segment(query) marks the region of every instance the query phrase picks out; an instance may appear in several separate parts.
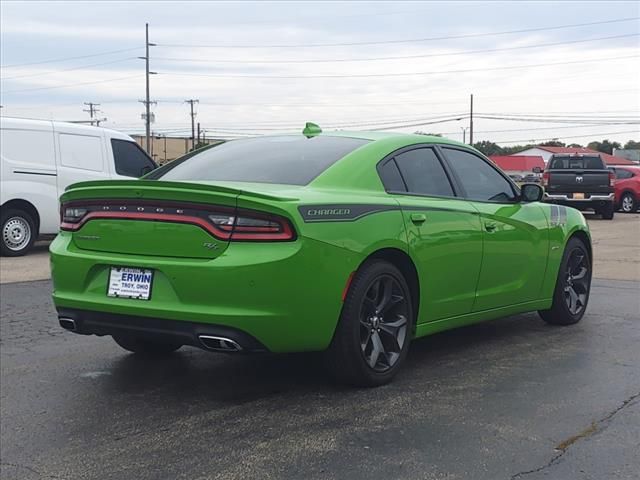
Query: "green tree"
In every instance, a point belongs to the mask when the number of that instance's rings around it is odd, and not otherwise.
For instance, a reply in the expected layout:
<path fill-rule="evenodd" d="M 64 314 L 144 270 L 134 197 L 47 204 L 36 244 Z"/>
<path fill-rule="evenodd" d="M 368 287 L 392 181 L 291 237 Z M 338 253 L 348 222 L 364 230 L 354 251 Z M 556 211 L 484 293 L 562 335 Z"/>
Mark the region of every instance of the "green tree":
<path fill-rule="evenodd" d="M 490 141 L 485 140 L 480 142 L 476 143 L 472 146 L 484 154 L 488 156 L 493 155 L 500 155 L 504 154 L 504 150 L 499 145 L 495 143 Z"/>
<path fill-rule="evenodd" d="M 584 148 L 583 146 L 577 143 L 572 143 L 568 145 L 567 146 L 567 147 L 574 148 Z"/>
<path fill-rule="evenodd" d="M 552 139 L 554 140 L 544 142 L 539 144 L 540 146 L 559 147 L 564 147 L 566 146 L 565 143 L 561 142 L 557 139 Z"/>
<path fill-rule="evenodd" d="M 612 154 L 614 148 L 619 148 L 621 147 L 620 143 L 616 142 L 612 142 L 606 139 L 601 142 L 596 141 L 590 142 L 587 146 L 587 148 L 598 151 L 603 153 Z"/>
<path fill-rule="evenodd" d="M 640 150 L 640 141 L 628 140 L 630 141 L 626 142 L 623 148 L 626 149 L 633 149 Z"/>

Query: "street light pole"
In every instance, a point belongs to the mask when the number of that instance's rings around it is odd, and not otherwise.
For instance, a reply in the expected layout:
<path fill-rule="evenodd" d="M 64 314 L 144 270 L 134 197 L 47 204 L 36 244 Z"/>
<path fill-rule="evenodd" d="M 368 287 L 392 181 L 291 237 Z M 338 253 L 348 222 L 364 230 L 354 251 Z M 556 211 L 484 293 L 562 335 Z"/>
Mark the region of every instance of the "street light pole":
<path fill-rule="evenodd" d="M 467 131 L 469 127 L 460 127 L 463 133 L 463 143 L 466 143 L 466 131 Z"/>

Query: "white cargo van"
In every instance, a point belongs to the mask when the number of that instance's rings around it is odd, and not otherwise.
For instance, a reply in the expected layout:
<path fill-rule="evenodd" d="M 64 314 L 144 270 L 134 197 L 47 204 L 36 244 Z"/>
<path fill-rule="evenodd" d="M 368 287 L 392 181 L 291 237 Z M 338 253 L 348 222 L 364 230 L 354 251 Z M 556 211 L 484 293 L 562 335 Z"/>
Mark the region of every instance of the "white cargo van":
<path fill-rule="evenodd" d="M 60 122 L 0 117 L 0 149 L 1 169 L 0 173 L 1 253 L 7 256 L 25 255 L 38 237 L 57 234 L 59 224 L 59 212 L 58 199 L 68 185 L 82 181 L 121 178 L 139 177 L 156 168 L 156 164 L 129 136 L 115 131 L 91 126 Z"/>

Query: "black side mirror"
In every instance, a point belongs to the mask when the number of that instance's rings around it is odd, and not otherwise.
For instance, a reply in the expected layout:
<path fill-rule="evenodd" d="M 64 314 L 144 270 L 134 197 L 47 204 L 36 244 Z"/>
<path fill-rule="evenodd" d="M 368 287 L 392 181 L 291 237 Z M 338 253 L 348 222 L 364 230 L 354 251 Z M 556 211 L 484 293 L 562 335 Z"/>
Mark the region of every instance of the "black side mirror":
<path fill-rule="evenodd" d="M 543 188 L 539 185 L 531 183 L 526 183 L 521 186 L 520 200 L 527 203 L 534 202 L 542 200 L 544 192 Z"/>

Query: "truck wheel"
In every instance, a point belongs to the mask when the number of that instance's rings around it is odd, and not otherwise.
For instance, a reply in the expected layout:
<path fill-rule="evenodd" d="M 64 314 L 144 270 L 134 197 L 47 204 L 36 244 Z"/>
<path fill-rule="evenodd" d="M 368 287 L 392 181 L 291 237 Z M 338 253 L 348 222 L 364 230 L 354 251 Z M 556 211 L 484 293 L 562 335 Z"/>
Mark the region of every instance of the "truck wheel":
<path fill-rule="evenodd" d="M 551 308 L 547 310 L 540 310 L 538 313 L 545 322 L 555 325 L 570 325 L 579 322 L 585 313 L 589 297 L 592 271 L 589 257 L 586 247 L 582 241 L 574 237 L 570 239 L 565 248 L 558 274 Z"/>
<path fill-rule="evenodd" d="M 633 213 L 637 210 L 638 206 L 637 202 L 634 196 L 631 192 L 627 192 L 621 197 L 620 206 L 621 210 L 625 213 Z"/>
<path fill-rule="evenodd" d="M 2 211 L 1 216 L 1 224 L 2 240 L 0 246 L 0 250 L 3 256 L 8 256 L 12 257 L 25 255 L 32 247 L 36 239 L 37 234 L 34 219 L 27 213 L 21 210 L 15 209 L 7 209 Z"/>
<path fill-rule="evenodd" d="M 601 213 L 602 219 L 611 220 L 614 218 L 615 209 L 613 201 L 605 205 L 600 211 Z"/>

